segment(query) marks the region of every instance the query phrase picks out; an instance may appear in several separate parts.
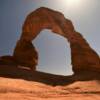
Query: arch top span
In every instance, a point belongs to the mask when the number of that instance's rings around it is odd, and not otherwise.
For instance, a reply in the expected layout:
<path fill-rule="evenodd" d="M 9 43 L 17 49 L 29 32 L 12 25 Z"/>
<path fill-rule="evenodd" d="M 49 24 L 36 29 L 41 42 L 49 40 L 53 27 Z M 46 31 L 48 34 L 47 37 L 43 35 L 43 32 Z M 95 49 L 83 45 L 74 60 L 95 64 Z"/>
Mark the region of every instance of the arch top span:
<path fill-rule="evenodd" d="M 69 32 L 66 31 L 72 31 L 70 32 L 74 31 L 74 28 L 71 21 L 65 18 L 63 14 L 59 12 L 43 7 L 42 7 L 40 8 L 39 8 L 33 12 L 31 13 L 27 16 L 22 29 L 22 34 L 21 38 L 24 38 L 26 40 L 31 41 L 39 34 L 41 30 L 45 29 L 49 29 L 53 32 L 62 36 L 67 37 L 67 39 L 69 39 L 68 37 L 70 36 L 67 36 Z"/>
<path fill-rule="evenodd" d="M 97 70 L 98 72 L 98 68 L 100 71 L 100 59 L 96 52 L 91 48 L 87 42 L 80 33 L 76 32 L 72 23 L 70 20 L 65 18 L 63 14 L 54 10 L 48 8 L 42 7 L 39 8 L 32 12 L 27 16 L 22 28 L 22 33 L 20 38 L 17 43 L 14 51 L 13 56 L 20 65 L 22 65 L 33 68 L 35 71 L 36 66 L 38 63 L 38 53 L 35 48 L 32 44 L 32 40 L 34 40 L 39 33 L 44 29 L 48 29 L 52 30 L 53 33 L 58 34 L 64 37 L 68 40 L 70 44 L 71 54 L 71 63 L 73 67 L 73 71 L 76 72 L 78 72 L 80 70 Z"/>

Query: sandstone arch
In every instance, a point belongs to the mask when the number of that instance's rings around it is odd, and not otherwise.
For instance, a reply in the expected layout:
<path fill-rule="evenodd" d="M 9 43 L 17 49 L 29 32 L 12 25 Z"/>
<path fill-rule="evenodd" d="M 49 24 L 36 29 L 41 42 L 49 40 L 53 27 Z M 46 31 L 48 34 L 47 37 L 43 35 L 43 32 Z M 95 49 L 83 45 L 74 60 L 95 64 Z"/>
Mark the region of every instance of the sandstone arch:
<path fill-rule="evenodd" d="M 38 54 L 35 48 L 32 44 L 32 40 L 34 40 L 38 34 L 39 34 L 41 30 L 45 29 L 49 29 L 53 31 L 52 32 L 60 35 L 64 37 L 69 41 L 71 50 L 71 58 L 72 62 L 71 63 L 73 67 L 73 70 L 75 73 L 79 71 L 80 70 L 96 70 L 96 71 L 100 70 L 100 59 L 96 52 L 91 48 L 87 42 L 80 33 L 76 32 L 71 21 L 65 18 L 64 15 L 59 12 L 43 7 L 42 7 L 40 8 L 39 8 L 27 16 L 27 17 L 22 28 L 22 33 L 20 39 L 18 41 L 14 51 L 13 56 L 17 62 L 18 63 L 21 65 L 27 66 L 33 68 L 35 70 L 38 63 Z"/>

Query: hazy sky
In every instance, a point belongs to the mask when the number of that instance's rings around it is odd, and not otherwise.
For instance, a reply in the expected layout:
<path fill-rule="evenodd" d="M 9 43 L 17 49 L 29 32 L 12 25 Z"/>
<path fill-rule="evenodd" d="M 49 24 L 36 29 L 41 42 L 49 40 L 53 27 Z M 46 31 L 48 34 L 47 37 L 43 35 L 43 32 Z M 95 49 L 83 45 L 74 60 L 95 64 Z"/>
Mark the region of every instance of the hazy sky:
<path fill-rule="evenodd" d="M 57 10 L 63 13 L 66 17 L 66 18 L 71 19 L 74 25 L 76 30 L 81 33 L 86 38 L 88 42 L 95 51 L 100 55 L 100 10 L 100 0 L 0 0 L 0 56 L 5 55 L 12 55 L 14 47 L 15 47 L 16 43 L 16 42 L 19 38 L 21 34 L 21 28 L 26 16 L 31 12 L 40 7 L 43 6 Z M 52 34 L 50 33 L 53 33 L 49 30 L 43 30 L 41 33 L 33 42 L 39 52 L 39 65 L 37 66 L 37 70 L 40 70 L 46 72 L 52 73 L 65 75 L 73 73 L 72 72 L 71 68 L 70 49 L 69 44 L 66 39 L 58 35 Z"/>

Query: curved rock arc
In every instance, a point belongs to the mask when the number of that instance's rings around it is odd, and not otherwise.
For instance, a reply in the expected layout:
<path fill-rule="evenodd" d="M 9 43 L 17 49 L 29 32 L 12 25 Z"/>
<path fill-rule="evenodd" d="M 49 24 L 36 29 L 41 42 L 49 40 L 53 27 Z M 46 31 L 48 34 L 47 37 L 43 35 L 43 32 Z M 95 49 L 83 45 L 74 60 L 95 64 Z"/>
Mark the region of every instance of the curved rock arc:
<path fill-rule="evenodd" d="M 73 70 L 75 73 L 81 70 L 93 70 L 100 71 L 100 59 L 96 52 L 93 50 L 81 34 L 76 31 L 75 30 L 73 25 L 71 21 L 70 20 L 65 18 L 63 14 L 54 10 L 48 8 L 42 7 L 40 7 L 31 13 L 27 16 L 22 28 L 22 33 L 20 38 L 17 43 L 14 51 L 13 56 L 20 65 L 22 65 L 30 67 L 34 69 L 35 70 L 38 63 L 38 53 L 34 46 L 33 47 L 32 41 L 40 34 L 41 30 L 45 29 L 49 29 L 52 30 L 53 33 L 60 35 L 67 39 L 70 44 L 71 52 L 71 58 L 72 62 L 71 63 L 73 67 Z"/>

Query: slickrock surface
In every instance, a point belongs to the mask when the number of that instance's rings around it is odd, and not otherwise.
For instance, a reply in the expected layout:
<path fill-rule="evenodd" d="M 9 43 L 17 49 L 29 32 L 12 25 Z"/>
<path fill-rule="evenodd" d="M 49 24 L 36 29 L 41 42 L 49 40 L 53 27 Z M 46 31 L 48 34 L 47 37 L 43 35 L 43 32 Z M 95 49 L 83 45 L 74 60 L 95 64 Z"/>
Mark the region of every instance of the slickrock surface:
<path fill-rule="evenodd" d="M 29 81 L 18 79 L 4 78 L 0 77 L 0 100 L 100 100 L 100 81 L 92 80 L 94 81 L 77 81 L 71 84 L 62 86 L 58 85 L 57 86 L 53 86 L 45 84 L 38 82 L 33 81 Z"/>

